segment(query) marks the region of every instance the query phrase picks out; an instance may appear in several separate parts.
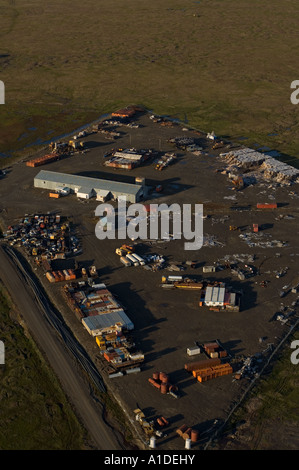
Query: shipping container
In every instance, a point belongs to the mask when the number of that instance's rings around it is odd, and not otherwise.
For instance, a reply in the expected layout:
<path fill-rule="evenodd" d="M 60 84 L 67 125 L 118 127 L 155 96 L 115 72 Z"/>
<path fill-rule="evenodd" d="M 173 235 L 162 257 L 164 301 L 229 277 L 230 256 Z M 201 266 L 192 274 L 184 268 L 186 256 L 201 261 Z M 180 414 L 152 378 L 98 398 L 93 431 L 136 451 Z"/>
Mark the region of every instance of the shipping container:
<path fill-rule="evenodd" d="M 219 353 L 217 352 L 210 352 L 210 356 L 211 358 L 215 358 L 219 357 Z"/>
<path fill-rule="evenodd" d="M 131 368 L 126 370 L 126 374 L 136 373 L 141 371 L 141 368 L 139 367 L 134 367 L 136 368 Z"/>
<path fill-rule="evenodd" d="M 207 348 L 211 348 L 218 349 L 219 347 L 218 343 L 214 342 L 210 342 L 212 343 L 205 343 L 204 346 L 205 350 Z"/>
<path fill-rule="evenodd" d="M 50 163 L 59 159 L 60 158 L 59 154 L 54 153 L 52 154 L 44 155 L 44 156 L 36 158 L 26 162 L 26 166 L 35 167 L 40 166 L 45 164 Z"/>
<path fill-rule="evenodd" d="M 214 272 L 216 271 L 216 267 L 214 266 L 204 266 L 203 268 L 203 272 L 206 273 Z"/>
<path fill-rule="evenodd" d="M 277 208 L 277 203 L 257 203 L 257 208 L 260 209 L 273 209 Z"/>
<path fill-rule="evenodd" d="M 185 370 L 191 372 L 194 370 L 198 370 L 203 369 L 208 367 L 212 367 L 212 366 L 221 364 L 221 360 L 218 358 L 214 358 L 216 359 L 210 359 L 199 361 L 194 362 L 185 364 Z"/>
<path fill-rule="evenodd" d="M 200 382 L 204 382 L 208 380 L 218 377 L 230 374 L 234 371 L 230 365 L 231 364 L 220 364 L 222 365 L 217 365 L 212 367 L 208 370 L 204 370 L 198 371 L 197 380 Z"/>
<path fill-rule="evenodd" d="M 199 347 L 190 347 L 192 348 L 187 348 L 187 352 L 188 356 L 190 356 L 197 355 L 201 353 L 201 351 Z"/>

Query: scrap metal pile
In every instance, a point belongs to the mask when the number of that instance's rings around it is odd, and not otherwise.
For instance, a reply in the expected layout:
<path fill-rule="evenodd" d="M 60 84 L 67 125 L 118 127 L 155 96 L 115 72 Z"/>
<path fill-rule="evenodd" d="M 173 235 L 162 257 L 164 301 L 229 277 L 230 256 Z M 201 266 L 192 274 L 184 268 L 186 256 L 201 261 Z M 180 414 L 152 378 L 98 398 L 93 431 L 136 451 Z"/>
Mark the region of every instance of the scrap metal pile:
<path fill-rule="evenodd" d="M 44 259 L 56 259 L 77 254 L 81 251 L 79 241 L 75 236 L 71 234 L 71 228 L 68 221 L 61 221 L 60 215 L 38 214 L 36 215 L 28 215 L 23 218 L 15 225 L 8 227 L 5 237 L 12 247 L 14 245 L 24 247 L 28 255 L 36 256 L 40 256 Z"/>
<path fill-rule="evenodd" d="M 246 175 L 248 171 L 252 171 L 260 175 L 263 179 L 276 181 L 275 182 L 288 185 L 294 182 L 299 183 L 299 170 L 268 155 L 249 148 L 244 148 L 242 149 L 234 150 L 227 153 L 221 153 L 220 155 L 229 166 L 235 166 L 241 170 L 246 170 Z"/>

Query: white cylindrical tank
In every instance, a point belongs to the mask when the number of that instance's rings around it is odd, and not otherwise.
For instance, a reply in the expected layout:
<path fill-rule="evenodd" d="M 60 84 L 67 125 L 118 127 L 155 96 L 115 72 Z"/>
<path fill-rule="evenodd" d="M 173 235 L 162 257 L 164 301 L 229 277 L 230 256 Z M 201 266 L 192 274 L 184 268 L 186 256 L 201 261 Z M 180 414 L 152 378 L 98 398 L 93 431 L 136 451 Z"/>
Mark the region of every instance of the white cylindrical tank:
<path fill-rule="evenodd" d="M 185 449 L 191 449 L 191 439 L 186 439 L 185 444 Z"/>
<path fill-rule="evenodd" d="M 156 446 L 156 438 L 152 436 L 150 439 L 150 446 L 151 448 L 155 448 Z"/>

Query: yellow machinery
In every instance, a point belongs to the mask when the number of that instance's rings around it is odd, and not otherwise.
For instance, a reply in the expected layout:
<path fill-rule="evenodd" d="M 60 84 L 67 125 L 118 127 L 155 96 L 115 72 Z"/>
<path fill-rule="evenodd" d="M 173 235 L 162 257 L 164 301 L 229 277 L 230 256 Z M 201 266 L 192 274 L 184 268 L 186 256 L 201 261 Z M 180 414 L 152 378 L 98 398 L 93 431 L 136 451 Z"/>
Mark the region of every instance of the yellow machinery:
<path fill-rule="evenodd" d="M 68 144 L 70 148 L 76 150 L 80 150 L 84 148 L 84 146 L 83 142 L 81 142 L 74 140 L 70 140 Z"/>
<path fill-rule="evenodd" d="M 152 424 L 145 420 L 145 416 L 141 409 L 136 409 L 132 412 L 134 412 L 136 421 L 138 421 L 142 427 L 145 433 L 150 436 L 154 434 L 155 432 L 155 430 Z"/>
<path fill-rule="evenodd" d="M 123 244 L 120 248 L 116 248 L 115 253 L 119 255 L 119 256 L 123 256 L 127 254 L 130 254 L 134 252 L 134 250 L 133 246 Z"/>

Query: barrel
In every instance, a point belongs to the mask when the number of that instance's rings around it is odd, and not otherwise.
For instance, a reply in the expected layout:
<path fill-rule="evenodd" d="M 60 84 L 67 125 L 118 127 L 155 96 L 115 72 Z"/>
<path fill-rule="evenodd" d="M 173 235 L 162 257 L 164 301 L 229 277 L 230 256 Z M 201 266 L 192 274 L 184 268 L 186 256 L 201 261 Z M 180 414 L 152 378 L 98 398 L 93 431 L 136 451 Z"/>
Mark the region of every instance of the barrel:
<path fill-rule="evenodd" d="M 167 394 L 168 390 L 168 385 L 164 383 L 162 383 L 161 386 L 161 393 L 163 394 Z"/>
<path fill-rule="evenodd" d="M 150 378 L 148 379 L 149 383 L 150 383 L 157 388 L 160 389 L 160 384 L 155 381 L 154 379 Z"/>
<path fill-rule="evenodd" d="M 154 373 L 153 374 L 153 379 L 155 380 L 159 380 L 159 374 L 160 373 L 156 372 Z"/>
<path fill-rule="evenodd" d="M 164 417 L 162 415 L 161 419 L 166 427 L 167 425 L 168 427 L 169 423 L 168 420 Z"/>
<path fill-rule="evenodd" d="M 192 429 L 191 434 L 191 441 L 193 442 L 197 442 L 198 440 L 199 432 L 196 430 Z"/>
<path fill-rule="evenodd" d="M 159 380 L 162 382 L 166 374 L 164 372 L 160 372 L 159 375 Z M 164 381 L 165 383 L 165 380 Z"/>
<path fill-rule="evenodd" d="M 165 373 L 161 380 L 161 382 L 165 384 L 169 383 L 169 380 L 167 375 Z"/>

